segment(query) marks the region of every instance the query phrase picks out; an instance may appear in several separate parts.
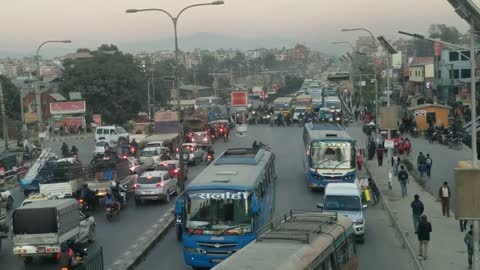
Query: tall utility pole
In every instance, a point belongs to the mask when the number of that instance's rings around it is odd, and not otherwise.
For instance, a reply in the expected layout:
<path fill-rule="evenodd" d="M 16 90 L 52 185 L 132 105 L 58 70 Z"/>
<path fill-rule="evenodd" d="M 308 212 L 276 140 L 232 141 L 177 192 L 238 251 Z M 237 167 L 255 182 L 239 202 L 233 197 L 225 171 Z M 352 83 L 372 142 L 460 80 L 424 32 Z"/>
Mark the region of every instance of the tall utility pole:
<path fill-rule="evenodd" d="M 6 113 L 5 106 L 4 97 L 3 92 L 2 81 L 0 78 L 0 106 L 2 118 L 3 126 L 3 133 L 4 143 L 5 149 L 8 149 L 8 129 Z"/>
<path fill-rule="evenodd" d="M 184 141 L 182 117 L 180 97 L 179 80 L 180 65 L 179 56 L 178 39 L 177 26 L 178 20 L 181 14 L 186 10 L 195 7 L 213 5 L 223 5 L 225 1 L 219 0 L 208 3 L 203 3 L 190 5 L 182 9 L 175 17 L 167 11 L 163 9 L 154 8 L 146 9 L 130 9 L 126 10 L 126 13 L 135 13 L 149 11 L 155 11 L 162 12 L 169 16 L 173 24 L 174 31 L 175 51 L 175 87 L 177 99 L 177 113 L 178 135 L 178 143 L 181 145 Z M 180 165 L 178 176 L 179 179 L 183 179 L 185 167 L 184 161 L 181 160 Z M 180 181 L 181 185 L 180 188 L 182 192 L 184 189 L 184 181 Z M 180 160 L 182 156 L 181 154 L 180 154 Z"/>

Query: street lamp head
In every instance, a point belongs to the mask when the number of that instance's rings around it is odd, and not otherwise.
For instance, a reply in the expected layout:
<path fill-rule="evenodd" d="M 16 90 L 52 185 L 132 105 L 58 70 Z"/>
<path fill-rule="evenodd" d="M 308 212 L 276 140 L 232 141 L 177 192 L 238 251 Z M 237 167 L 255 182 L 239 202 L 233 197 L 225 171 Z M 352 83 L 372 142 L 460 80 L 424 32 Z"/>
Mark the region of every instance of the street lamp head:
<path fill-rule="evenodd" d="M 72 41 L 70 40 L 64 40 L 60 42 L 67 43 L 72 43 Z"/>
<path fill-rule="evenodd" d="M 137 13 L 138 11 L 138 9 L 128 9 L 124 12 L 129 13 Z"/>
<path fill-rule="evenodd" d="M 215 1 L 211 2 L 211 5 L 220 5 L 224 4 L 224 1 L 222 0 L 218 0 L 220 1 Z"/>
<path fill-rule="evenodd" d="M 356 31 L 360 29 L 357 28 L 345 28 L 340 30 L 343 32 Z"/>

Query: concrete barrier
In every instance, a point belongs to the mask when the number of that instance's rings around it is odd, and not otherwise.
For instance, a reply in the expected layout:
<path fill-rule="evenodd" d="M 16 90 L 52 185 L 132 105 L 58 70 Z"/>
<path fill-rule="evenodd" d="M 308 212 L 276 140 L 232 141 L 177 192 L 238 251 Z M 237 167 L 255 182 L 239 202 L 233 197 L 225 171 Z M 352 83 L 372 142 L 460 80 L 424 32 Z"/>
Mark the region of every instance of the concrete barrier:
<path fill-rule="evenodd" d="M 148 230 L 133 243 L 126 252 L 125 252 L 110 266 L 106 268 L 109 270 L 129 270 L 134 269 L 162 237 L 166 234 L 173 224 L 175 219 L 173 214 L 171 212 L 173 211 L 173 207 L 168 209 L 162 217 L 154 224 L 150 230 Z"/>

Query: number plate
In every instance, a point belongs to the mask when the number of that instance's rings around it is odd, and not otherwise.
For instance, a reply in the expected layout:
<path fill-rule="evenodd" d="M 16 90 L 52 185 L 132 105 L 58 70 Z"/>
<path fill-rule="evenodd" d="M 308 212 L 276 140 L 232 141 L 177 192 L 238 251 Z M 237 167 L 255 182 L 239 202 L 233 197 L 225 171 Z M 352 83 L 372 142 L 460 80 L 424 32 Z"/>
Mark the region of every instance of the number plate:
<path fill-rule="evenodd" d="M 40 247 L 36 249 L 37 253 L 45 253 L 45 247 Z"/>
<path fill-rule="evenodd" d="M 225 260 L 223 259 L 211 259 L 211 262 L 214 263 L 218 264 L 219 263 Z"/>

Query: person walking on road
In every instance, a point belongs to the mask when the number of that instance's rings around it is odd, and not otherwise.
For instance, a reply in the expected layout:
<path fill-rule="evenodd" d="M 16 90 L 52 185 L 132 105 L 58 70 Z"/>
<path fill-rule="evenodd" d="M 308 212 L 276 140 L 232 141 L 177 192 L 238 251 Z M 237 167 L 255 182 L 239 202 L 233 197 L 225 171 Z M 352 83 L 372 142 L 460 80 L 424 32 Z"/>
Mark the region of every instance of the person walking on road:
<path fill-rule="evenodd" d="M 394 176 L 397 176 L 399 167 L 400 165 L 400 157 L 396 151 L 392 157 L 391 162 L 391 163 L 393 170 Z"/>
<path fill-rule="evenodd" d="M 428 177 L 430 178 L 431 176 L 431 170 L 433 162 L 432 157 L 431 159 L 430 154 L 427 154 L 426 157 L 425 162 L 426 160 L 426 172 Z"/>
<path fill-rule="evenodd" d="M 420 152 L 417 158 L 417 168 L 420 174 L 421 179 L 424 180 L 424 176 L 427 170 L 426 167 L 426 157 L 422 154 L 424 153 Z"/>
<path fill-rule="evenodd" d="M 469 269 L 472 269 L 473 248 L 473 225 L 471 225 L 470 228 L 470 230 L 465 234 L 464 241 L 467 247 L 467 252 Z"/>
<path fill-rule="evenodd" d="M 403 143 L 406 155 L 409 155 L 412 151 L 412 146 L 410 140 L 407 138 L 406 137 Z"/>
<path fill-rule="evenodd" d="M 419 250 L 419 257 L 424 259 L 425 261 L 428 257 L 428 244 L 430 240 L 430 234 L 432 231 L 432 227 L 430 221 L 429 223 L 425 214 L 421 218 L 421 222 L 419 223 L 418 230 Z"/>
<path fill-rule="evenodd" d="M 358 170 L 361 170 L 362 169 L 363 159 L 361 151 L 359 151 L 361 150 L 357 151 L 357 166 Z"/>
<path fill-rule="evenodd" d="M 418 234 L 418 228 L 424 211 L 424 207 L 423 203 L 419 200 L 419 195 L 416 194 L 414 195 L 414 199 L 411 203 L 412 213 L 413 217 L 413 221 L 414 225 L 415 233 Z"/>
<path fill-rule="evenodd" d="M 381 145 L 383 144 L 378 144 L 378 146 L 376 150 L 377 159 L 378 161 L 378 165 L 381 166 L 383 165 L 383 157 L 385 152 L 385 148 Z"/>
<path fill-rule="evenodd" d="M 401 189 L 402 198 L 406 196 L 407 196 L 407 184 L 409 180 L 408 178 L 409 178 L 408 174 L 403 165 L 401 165 L 400 169 L 401 169 L 399 173 L 398 174 L 398 179 L 400 183 Z"/>
<path fill-rule="evenodd" d="M 441 187 L 439 189 L 439 197 L 441 201 L 442 211 L 443 216 L 445 216 L 449 217 L 449 202 L 451 195 L 451 191 L 449 185 L 448 187 L 448 182 L 445 181 Z"/>

